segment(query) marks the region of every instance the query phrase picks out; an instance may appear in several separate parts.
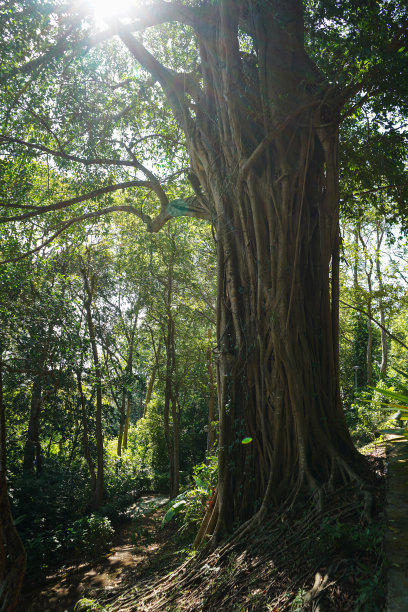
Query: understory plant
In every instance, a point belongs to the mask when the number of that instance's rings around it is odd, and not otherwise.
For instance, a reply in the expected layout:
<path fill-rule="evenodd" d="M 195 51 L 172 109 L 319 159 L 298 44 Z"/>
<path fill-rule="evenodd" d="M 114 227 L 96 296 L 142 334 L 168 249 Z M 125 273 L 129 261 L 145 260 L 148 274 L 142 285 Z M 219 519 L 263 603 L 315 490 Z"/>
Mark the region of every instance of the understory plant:
<path fill-rule="evenodd" d="M 397 412 L 395 421 L 401 421 L 406 424 L 408 420 L 408 387 L 399 381 L 398 385 L 401 390 L 396 392 L 395 387 L 393 387 L 386 389 L 379 387 L 375 389 L 376 393 L 382 396 L 387 401 L 379 403 L 378 410 L 389 413 L 398 411 Z M 395 368 L 392 368 L 401 376 L 403 380 L 408 382 L 408 372 Z M 408 433 L 404 432 L 402 435 L 408 438 Z"/>
<path fill-rule="evenodd" d="M 167 510 L 162 522 L 162 526 L 168 523 L 176 517 L 177 517 L 181 524 L 181 532 L 194 525 L 201 520 L 207 506 L 213 503 L 213 498 L 218 476 L 218 461 L 216 455 L 212 455 L 207 458 L 207 462 L 194 466 L 193 470 L 191 486 L 184 491 L 173 500 L 169 502 Z"/>

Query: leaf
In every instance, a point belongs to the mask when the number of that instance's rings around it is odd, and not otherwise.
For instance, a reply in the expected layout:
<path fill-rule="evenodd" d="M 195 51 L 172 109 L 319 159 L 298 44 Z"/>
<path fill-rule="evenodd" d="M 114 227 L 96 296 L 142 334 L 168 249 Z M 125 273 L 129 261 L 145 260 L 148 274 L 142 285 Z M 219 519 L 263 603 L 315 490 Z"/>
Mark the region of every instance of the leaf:
<path fill-rule="evenodd" d="M 392 399 L 403 402 L 403 403 L 408 404 L 408 396 L 400 393 L 387 390 L 383 389 L 373 389 L 377 392 L 382 395 L 386 397 L 390 397 Z M 408 411 L 408 406 L 406 408 Z"/>
<path fill-rule="evenodd" d="M 241 444 L 248 444 L 252 442 L 253 440 L 253 438 L 251 437 L 245 437 L 241 442 Z"/>
<path fill-rule="evenodd" d="M 26 517 L 27 515 L 23 514 L 25 515 L 21 515 L 15 518 L 13 522 L 14 522 L 14 526 L 16 526 L 22 522 Z"/>
<path fill-rule="evenodd" d="M 161 528 L 171 520 L 179 513 L 186 504 L 186 500 L 180 500 L 173 504 L 169 510 L 168 510 L 163 518 L 161 525 Z"/>

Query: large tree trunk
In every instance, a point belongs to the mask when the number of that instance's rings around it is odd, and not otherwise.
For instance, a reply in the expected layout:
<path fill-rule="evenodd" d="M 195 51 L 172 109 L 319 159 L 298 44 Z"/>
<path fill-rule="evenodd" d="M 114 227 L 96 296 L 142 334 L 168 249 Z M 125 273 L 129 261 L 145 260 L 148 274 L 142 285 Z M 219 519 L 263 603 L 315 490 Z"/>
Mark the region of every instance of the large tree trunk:
<path fill-rule="evenodd" d="M 300 4 L 292 1 L 293 14 L 285 5 L 285 28 L 281 29 L 269 3 L 252 3 L 253 25 L 257 49 L 258 71 L 240 61 L 235 33 L 237 28 L 232 3 L 222 2 L 218 24 L 200 35 L 201 57 L 206 66 L 205 77 L 208 94 L 207 102 L 197 109 L 199 129 L 187 134 L 192 165 L 212 205 L 217 241 L 218 271 L 218 381 L 220 422 L 217 532 L 230 529 L 233 523 L 250 518 L 260 506 L 262 515 L 270 504 L 292 504 L 300 494 L 315 492 L 318 498 L 323 489 L 358 477 L 359 459 L 348 433 L 339 396 L 337 317 L 337 286 L 331 295 L 330 276 L 332 255 L 338 248 L 338 107 L 318 92 L 320 76 L 303 51 Z M 271 3 L 275 12 L 280 10 L 278 3 Z M 314 83 L 306 87 L 302 78 Z"/>
<path fill-rule="evenodd" d="M 338 238 L 338 127 L 343 99 L 327 82 L 305 51 L 302 1 L 297 0 L 260 2 L 256 0 L 222 0 L 205 6 L 205 17 L 195 26 L 199 46 L 201 82 L 191 86 L 187 77 L 179 82 L 129 34 L 122 29 L 120 35 L 125 44 L 161 84 L 178 122 L 183 127 L 195 179 L 193 203 L 202 217 L 204 207 L 213 221 L 217 242 L 218 292 L 217 316 L 219 416 L 220 420 L 218 500 L 208 524 L 213 525 L 217 517 L 216 535 L 232 528 L 234 523 L 250 518 L 259 507 L 258 520 L 272 503 L 291 505 L 301 495 L 315 494 L 318 499 L 324 490 L 360 477 L 361 460 L 352 443 L 340 402 L 336 329 L 337 297 L 330 287 L 331 260 Z M 239 26 L 253 42 L 253 52 L 240 49 Z M 149 223 L 153 230 L 167 219 L 163 211 L 157 223 Z M 196 102 L 192 116 L 190 98 Z"/>
<path fill-rule="evenodd" d="M 26 566 L 26 554 L 22 543 L 13 521 L 7 492 L 6 439 L 5 407 L 3 399 L 3 369 L 2 356 L 0 352 L 0 612 L 13 612 L 17 607 Z"/>

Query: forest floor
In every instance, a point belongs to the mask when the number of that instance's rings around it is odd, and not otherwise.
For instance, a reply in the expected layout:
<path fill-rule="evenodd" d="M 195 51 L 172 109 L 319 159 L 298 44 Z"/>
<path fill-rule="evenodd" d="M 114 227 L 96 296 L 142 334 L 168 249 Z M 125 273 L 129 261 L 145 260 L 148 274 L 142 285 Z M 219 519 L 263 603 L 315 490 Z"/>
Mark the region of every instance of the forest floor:
<path fill-rule="evenodd" d="M 160 529 L 161 522 L 164 512 L 163 506 L 169 499 L 156 495 L 144 495 L 127 511 L 128 515 L 135 515 L 135 520 L 129 519 L 116 528 L 111 549 L 108 553 L 96 559 L 90 559 L 85 562 L 77 560 L 69 560 L 66 565 L 48 574 L 43 584 L 22 594 L 18 612 L 71 612 L 80 598 L 98 599 L 103 595 L 104 600 L 108 596 L 123 590 L 126 585 L 160 576 L 164 567 L 175 567 L 177 563 L 177 548 L 174 539 L 169 536 L 169 529 L 164 530 Z M 152 512 L 145 512 L 151 506 Z"/>
<path fill-rule="evenodd" d="M 186 563 L 186 553 L 174 524 L 161 528 L 165 498 L 144 496 L 132 507 L 137 519 L 126 521 L 116 529 L 113 545 L 108 555 L 86 562 L 70 563 L 49 575 L 43 585 L 24 594 L 18 612 L 71 612 L 80 598 L 101 602 L 107 609 L 138 612 L 143 610 L 243 612 L 252 611 L 291 611 L 310 610 L 351 612 L 357 610 L 382 610 L 384 603 L 385 589 L 382 568 L 382 512 L 385 500 L 384 473 L 384 445 L 377 445 L 370 449 L 372 471 L 380 477 L 373 493 L 373 524 L 362 523 L 359 511 L 343 513 L 340 508 L 347 506 L 348 499 L 333 498 L 333 507 L 324 520 L 312 515 L 304 524 L 296 518 L 290 518 L 278 525 L 272 523 L 255 537 L 250 537 L 230 551 L 228 544 L 204 559 L 200 555 Z M 145 509 L 152 502 L 157 508 L 146 514 Z M 103 609 L 90 602 L 89 610 Z M 279 541 L 279 551 L 274 547 Z"/>

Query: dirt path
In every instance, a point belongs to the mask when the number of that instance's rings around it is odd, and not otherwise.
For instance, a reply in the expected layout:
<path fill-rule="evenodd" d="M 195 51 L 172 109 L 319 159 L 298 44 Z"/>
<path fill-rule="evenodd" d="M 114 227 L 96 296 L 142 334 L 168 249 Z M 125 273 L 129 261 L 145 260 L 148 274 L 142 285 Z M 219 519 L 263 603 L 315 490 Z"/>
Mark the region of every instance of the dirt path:
<path fill-rule="evenodd" d="M 72 612 L 77 601 L 83 597 L 96 598 L 103 590 L 105 597 L 111 590 L 112 596 L 124 586 L 154 575 L 174 553 L 170 537 L 160 529 L 163 507 L 168 498 L 147 495 L 140 498 L 131 510 L 138 518 L 127 522 L 116 530 L 112 547 L 109 553 L 102 558 L 84 563 L 78 562 L 47 576 L 45 583 L 38 588 L 23 595 L 18 610 L 20 612 Z"/>

